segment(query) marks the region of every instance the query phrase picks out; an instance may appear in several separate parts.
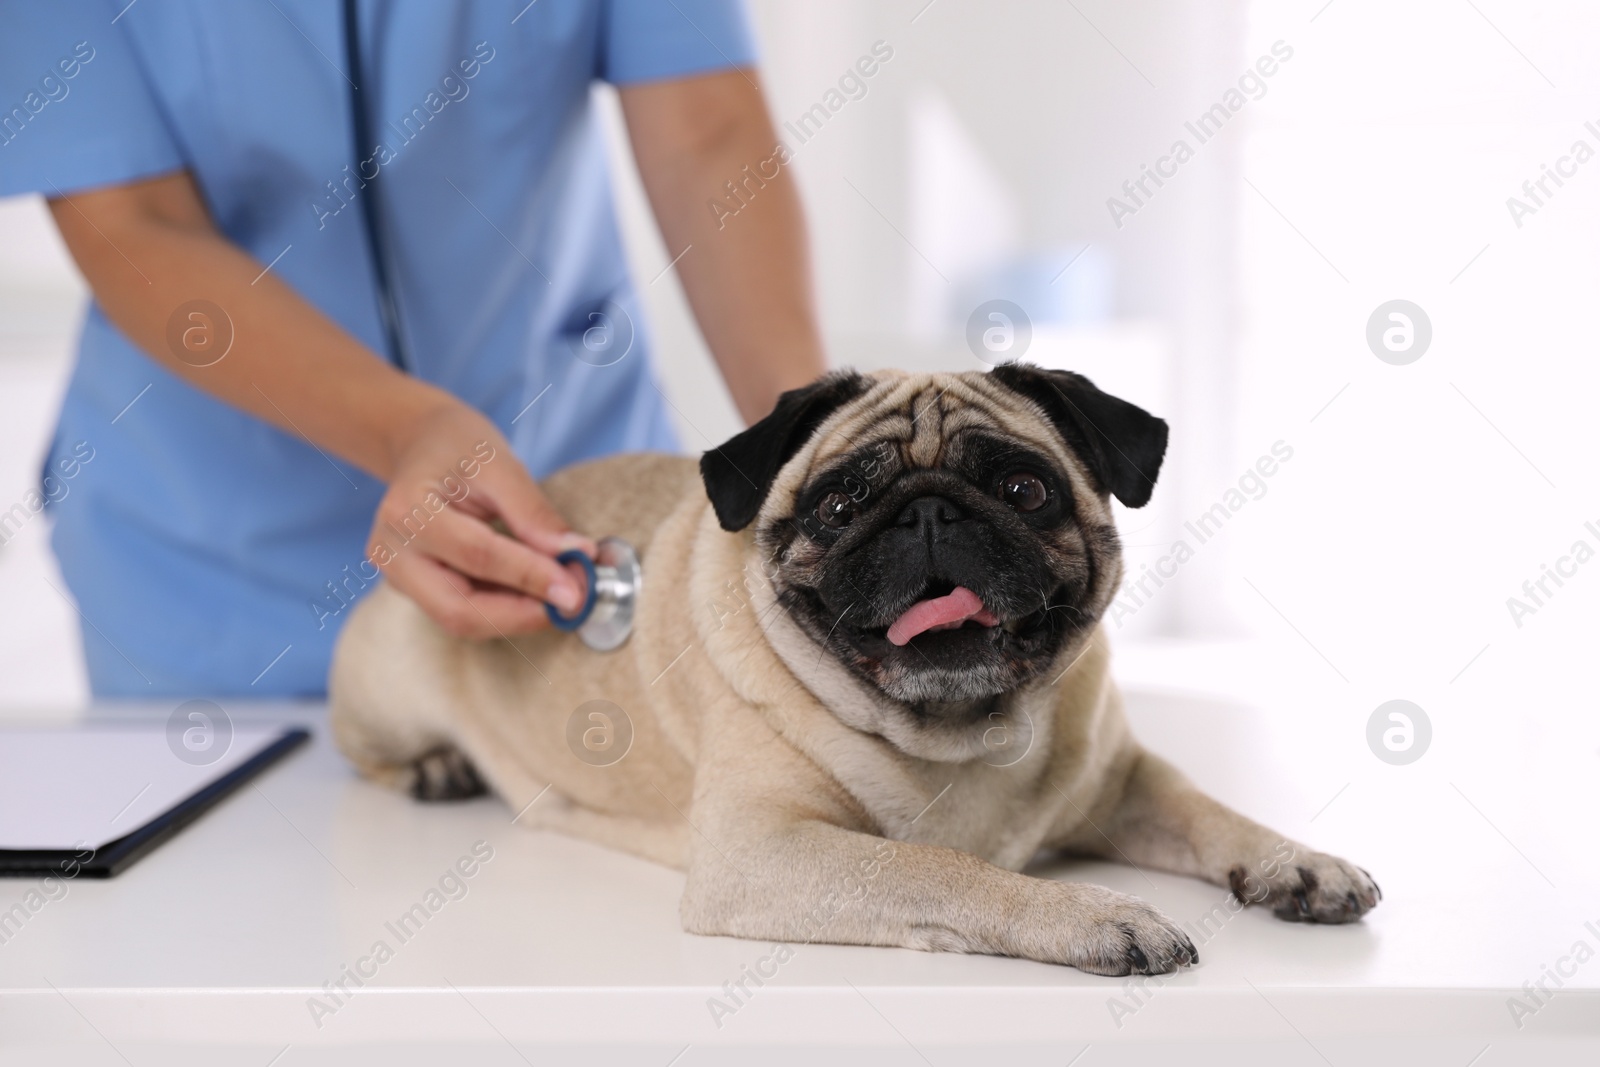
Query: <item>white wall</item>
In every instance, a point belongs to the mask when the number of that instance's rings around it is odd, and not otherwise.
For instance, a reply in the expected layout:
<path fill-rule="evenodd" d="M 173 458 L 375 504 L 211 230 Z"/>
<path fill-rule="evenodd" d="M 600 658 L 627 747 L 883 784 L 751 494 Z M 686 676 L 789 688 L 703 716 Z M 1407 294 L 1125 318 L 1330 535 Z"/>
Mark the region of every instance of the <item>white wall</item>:
<path fill-rule="evenodd" d="M 1310 684 L 1346 691 L 1326 656 L 1362 695 L 1457 701 L 1470 692 L 1493 692 L 1498 721 L 1484 750 L 1545 727 L 1547 709 L 1594 707 L 1592 658 L 1600 613 L 1600 563 L 1585 567 L 1518 628 L 1505 602 L 1582 537 L 1600 547 L 1583 522 L 1600 519 L 1594 408 L 1600 379 L 1593 317 L 1600 280 L 1600 158 L 1585 164 L 1519 229 L 1506 202 L 1579 139 L 1600 152 L 1599 74 L 1589 51 L 1600 23 L 1594 4 L 1337 1 L 1310 23 L 1318 5 L 1256 5 L 1247 52 L 1281 36 L 1295 43 L 1296 57 L 1257 108 L 1241 171 L 1277 209 L 1247 187 L 1240 208 L 1243 320 L 1234 466 L 1240 468 L 1278 437 L 1294 442 L 1296 457 L 1230 532 L 1224 602 L 1258 632 L 1289 634 L 1284 617 L 1305 633 L 1295 657 Z M 1432 318 L 1433 345 L 1415 364 L 1391 367 L 1373 356 L 1363 334 L 1375 307 L 1395 297 L 1414 301 Z M 1593 756 L 1591 731 L 1577 743 Z"/>
<path fill-rule="evenodd" d="M 66 380 L 75 329 L 86 291 L 38 198 L 0 199 L 0 511 L 7 510 L 37 483 L 40 462 Z M 67 705 L 86 699 L 87 689 L 74 612 L 48 549 L 46 519 L 37 517 L 0 548 L 0 707 Z"/>

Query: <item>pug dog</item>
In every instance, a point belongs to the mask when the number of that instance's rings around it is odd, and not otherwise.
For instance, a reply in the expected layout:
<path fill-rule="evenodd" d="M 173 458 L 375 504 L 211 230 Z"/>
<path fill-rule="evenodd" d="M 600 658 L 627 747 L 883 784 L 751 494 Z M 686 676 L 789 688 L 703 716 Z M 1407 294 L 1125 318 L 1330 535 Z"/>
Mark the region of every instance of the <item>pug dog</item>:
<path fill-rule="evenodd" d="M 1019 873 L 1041 851 L 1094 857 L 1198 877 L 1293 922 L 1357 921 L 1381 896 L 1365 870 L 1287 839 L 1212 800 L 1131 736 L 1099 622 L 1124 574 L 1110 500 L 1137 508 L 1149 502 L 1167 445 L 1167 423 L 1076 374 L 1013 363 L 972 373 L 837 372 L 782 397 L 771 414 L 699 460 L 632 454 L 584 464 L 554 474 L 542 488 L 578 530 L 624 537 L 640 550 L 644 575 L 633 636 L 620 652 L 600 653 L 557 631 L 479 643 L 450 637 L 406 598 L 382 585 L 357 607 L 340 639 L 331 678 L 332 729 L 360 772 L 427 800 L 496 791 L 523 824 L 581 836 L 686 871 L 680 914 L 685 931 L 789 943 L 819 941 L 1026 957 L 1104 975 L 1163 974 L 1199 961 L 1195 945 L 1176 923 L 1144 901 L 1106 888 Z"/>

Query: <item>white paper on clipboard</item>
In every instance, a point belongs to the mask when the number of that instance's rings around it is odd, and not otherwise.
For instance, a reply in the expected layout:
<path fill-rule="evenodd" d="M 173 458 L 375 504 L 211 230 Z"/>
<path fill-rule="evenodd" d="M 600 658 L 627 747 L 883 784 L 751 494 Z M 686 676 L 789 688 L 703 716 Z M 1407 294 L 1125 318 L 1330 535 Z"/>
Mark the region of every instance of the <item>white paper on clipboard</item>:
<path fill-rule="evenodd" d="M 160 724 L 90 724 L 59 728 L 0 728 L 0 850 L 54 850 L 97 849 L 143 826 L 253 757 L 285 734 L 286 724 L 233 725 L 224 751 L 216 757 L 187 750 L 182 758 L 169 743 L 167 731 Z"/>

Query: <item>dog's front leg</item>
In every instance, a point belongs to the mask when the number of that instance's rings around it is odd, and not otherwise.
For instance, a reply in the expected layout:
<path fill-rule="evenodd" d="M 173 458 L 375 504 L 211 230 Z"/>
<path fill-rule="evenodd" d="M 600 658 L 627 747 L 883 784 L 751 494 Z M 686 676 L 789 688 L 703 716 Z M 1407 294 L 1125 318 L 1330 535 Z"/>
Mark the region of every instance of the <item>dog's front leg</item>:
<path fill-rule="evenodd" d="M 1101 975 L 1166 973 L 1198 958 L 1191 940 L 1172 921 L 1141 900 L 1100 887 L 1035 878 L 1002 869 L 956 849 L 888 840 L 814 819 L 759 819 L 745 806 L 743 819 L 708 823 L 696 840 L 681 909 L 684 926 L 690 932 L 801 944 L 813 941 L 1006 955 L 1074 966 Z"/>
<path fill-rule="evenodd" d="M 1064 844 L 1070 848 L 1203 879 L 1230 888 L 1243 903 L 1268 905 L 1280 919 L 1333 923 L 1356 921 L 1382 898 L 1378 886 L 1363 868 L 1293 841 L 1229 809 L 1198 790 L 1181 772 L 1159 757 L 1139 749 L 1132 755 L 1120 793 L 1108 791 L 1107 802 L 1092 815 L 1069 808 L 1062 816 L 1074 827 Z"/>

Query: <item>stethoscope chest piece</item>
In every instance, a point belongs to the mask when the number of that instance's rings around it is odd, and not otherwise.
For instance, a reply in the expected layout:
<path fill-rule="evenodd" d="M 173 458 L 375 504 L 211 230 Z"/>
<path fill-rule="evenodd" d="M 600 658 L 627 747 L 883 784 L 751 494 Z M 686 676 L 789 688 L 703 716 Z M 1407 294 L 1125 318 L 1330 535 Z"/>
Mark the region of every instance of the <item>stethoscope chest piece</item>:
<path fill-rule="evenodd" d="M 553 625 L 560 630 L 574 631 L 589 648 L 603 652 L 615 650 L 627 641 L 633 627 L 642 581 L 642 573 L 637 553 L 629 543 L 617 537 L 604 537 L 597 542 L 597 553 L 593 560 L 580 551 L 572 550 L 558 556 L 557 561 L 563 565 L 578 564 L 585 572 L 586 597 L 584 605 L 572 616 L 563 616 L 551 605 L 546 605 L 547 613 Z"/>

